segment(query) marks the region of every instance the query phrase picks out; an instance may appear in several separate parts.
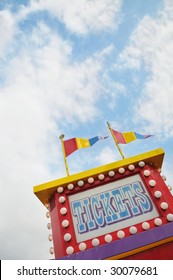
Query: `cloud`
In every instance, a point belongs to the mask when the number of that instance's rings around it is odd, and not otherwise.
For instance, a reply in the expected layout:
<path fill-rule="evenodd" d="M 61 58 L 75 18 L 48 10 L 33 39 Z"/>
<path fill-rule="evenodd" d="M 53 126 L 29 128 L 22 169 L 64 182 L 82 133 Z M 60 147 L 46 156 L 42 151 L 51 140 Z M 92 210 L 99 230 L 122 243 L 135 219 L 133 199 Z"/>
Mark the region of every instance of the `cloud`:
<path fill-rule="evenodd" d="M 165 1 L 165 8 L 162 12 L 158 12 L 157 18 L 153 18 L 149 16 L 145 16 L 134 31 L 130 39 L 129 45 L 122 52 L 119 57 L 119 66 L 125 69 L 139 70 L 142 69 L 146 72 L 147 76 L 144 87 L 135 105 L 136 109 L 135 112 L 136 120 L 140 123 L 145 125 L 147 130 L 168 137 L 173 135 L 173 111 L 172 109 L 173 97 L 172 93 L 173 89 L 172 81 L 173 65 L 173 55 L 172 51 L 173 47 L 173 27 L 172 23 L 173 15 L 173 6 L 172 1 Z"/>
<path fill-rule="evenodd" d="M 1 252 L 1 259 L 45 259 L 50 257 L 46 248 L 46 244 L 45 234 L 48 234 L 46 230 L 46 221 L 42 219 L 44 208 L 39 201 L 37 201 L 32 192 L 32 187 L 43 182 L 52 180 L 56 178 L 65 176 L 61 149 L 58 138 L 64 126 L 76 125 L 90 121 L 99 113 L 96 105 L 101 93 L 100 73 L 103 69 L 104 61 L 103 57 L 109 53 L 108 50 L 99 53 L 87 58 L 81 62 L 75 62 L 72 58 L 72 46 L 70 42 L 63 39 L 52 31 L 44 22 L 40 22 L 32 30 L 29 35 L 20 29 L 20 37 L 15 37 L 14 43 L 11 47 L 11 56 L 6 58 L 6 66 L 3 70 L 3 74 L 5 78 L 5 83 L 0 84 L 0 124 L 1 128 L 0 147 L 1 158 L 0 162 L 1 192 L 2 201 L 1 206 L 5 214 L 1 220 L 1 233 L 2 237 L 0 245 L 3 249 Z M 33 239 L 35 235 L 39 239 Z"/>
<path fill-rule="evenodd" d="M 84 0 L 79 1 L 75 0 L 71 0 L 70 5 L 68 0 L 59 1 L 31 0 L 28 5 L 18 5 L 15 13 L 10 12 L 10 6 L 6 6 L 6 9 L 0 11 L 0 35 L 1 39 L 0 44 L 0 57 L 4 57 L 5 53 L 9 53 L 11 50 L 11 46 L 13 41 L 17 35 L 22 36 L 24 35 L 20 31 L 20 25 L 22 22 L 25 26 L 25 21 L 34 14 L 36 20 L 36 14 L 40 12 L 47 12 L 51 17 L 55 18 L 63 24 L 67 29 L 69 31 L 78 35 L 86 35 L 90 33 L 94 33 L 104 31 L 110 31 L 115 30 L 120 22 L 120 12 L 123 0 L 96 0 L 92 1 Z"/>
<path fill-rule="evenodd" d="M 0 243 L 1 249 L 1 259 L 49 259 L 48 247 L 53 245 L 48 243 L 46 225 L 48 221 L 44 218 L 46 210 L 34 195 L 32 191 L 33 186 L 41 183 L 65 176 L 61 147 L 58 137 L 62 132 L 74 133 L 76 127 L 85 132 L 86 123 L 89 131 L 98 131 L 101 135 L 104 128 L 100 121 L 104 114 L 108 115 L 111 126 L 121 131 L 128 120 L 121 115 L 121 123 L 118 116 L 116 123 L 108 113 L 115 108 L 117 101 L 117 95 L 127 97 L 126 89 L 121 82 L 113 81 L 109 68 L 112 63 L 112 54 L 115 49 L 112 44 L 79 61 L 74 58 L 75 41 L 80 39 L 75 36 L 69 36 L 69 32 L 84 36 L 88 39 L 91 33 L 116 30 L 120 20 L 120 10 L 123 0 L 87 0 L 37 1 L 31 0 L 29 4 L 25 6 L 19 5 L 14 13 L 4 10 L 0 12 L 0 54 L 1 58 L 0 65 L 0 124 L 1 128 L 0 147 L 1 208 L 2 216 L 0 225 L 1 237 Z M 148 74 L 148 80 L 146 81 L 143 100 L 139 95 L 138 105 L 140 109 L 138 117 L 152 126 L 156 117 L 155 101 L 152 97 L 155 91 L 163 101 L 163 110 L 162 103 L 158 100 L 158 104 L 163 112 L 163 118 L 168 123 L 164 107 L 171 105 L 162 94 L 167 84 L 166 93 L 169 100 L 171 92 L 170 71 L 172 66 L 171 53 L 172 48 L 170 35 L 172 31 L 171 20 L 171 2 L 167 3 L 164 13 L 160 14 L 158 20 L 146 16 L 141 22 L 131 38 L 130 44 L 120 56 L 120 62 L 124 68 L 137 69 L 144 67 Z M 70 171 L 75 172 L 79 168 L 83 170 L 89 166 L 108 163 L 116 160 L 120 157 L 113 142 L 112 142 L 115 152 L 108 147 L 109 138 L 103 142 L 88 150 L 84 149 L 74 155 L 75 159 L 69 157 Z M 60 35 L 58 33 L 59 21 L 66 27 Z M 160 75 L 161 65 L 168 75 Z M 170 129 L 172 126 L 172 112 L 170 112 Z M 146 112 L 141 108 L 145 102 Z M 52 27 L 52 18 L 56 24 Z M 158 116 L 157 125 L 161 121 Z M 117 114 L 118 109 L 114 114 L 114 119 Z M 98 121 L 98 127 L 94 126 Z M 109 56 L 108 66 L 106 63 Z M 102 112 L 99 107 L 103 107 Z"/>
<path fill-rule="evenodd" d="M 59 1 L 49 0 L 51 1 L 39 0 L 40 1 L 31 0 L 30 5 L 26 7 L 22 7 L 19 13 L 19 17 L 22 19 L 26 18 L 28 14 L 35 12 L 43 11 L 47 11 L 50 15 L 59 20 L 64 24 L 69 31 L 75 33 L 79 35 L 85 35 L 91 32 L 91 33 L 110 30 L 111 29 L 115 29 L 118 25 L 120 21 L 119 14 L 123 0 L 96 0 L 92 1 L 84 0 L 71 0 L 69 4 L 68 0 Z"/>
<path fill-rule="evenodd" d="M 7 10 L 0 10 L 0 36 L 1 40 L 0 41 L 0 58 L 3 56 L 6 51 L 6 46 L 10 44 L 12 40 L 16 30 L 15 29 L 15 21 L 13 15 Z"/>
<path fill-rule="evenodd" d="M 113 151 L 110 147 L 107 147 L 103 148 L 99 155 L 99 156 L 96 157 L 96 158 L 100 165 L 102 165 L 114 162 L 118 160 L 119 159 L 116 148 L 116 146 L 114 150 Z"/>
<path fill-rule="evenodd" d="M 50 259 L 47 246 L 51 246 L 46 241 L 48 232 L 46 230 L 46 221 L 42 218 L 45 213 L 45 209 L 31 191 L 33 186 L 65 175 L 61 149 L 58 137 L 64 128 L 83 124 L 93 120 L 98 114 L 97 102 L 102 94 L 102 86 L 100 80 L 100 74 L 103 70 L 104 64 L 104 58 L 110 54 L 112 46 L 105 48 L 80 62 L 76 62 L 73 56 L 73 46 L 71 42 L 64 39 L 51 29 L 46 19 L 38 20 L 28 30 L 26 21 L 35 13 L 43 11 L 48 11 L 50 15 L 61 21 L 72 32 L 84 35 L 90 32 L 97 32 L 112 27 L 116 20 L 114 16 L 118 13 L 118 6 L 122 1 L 91 1 L 81 1 L 78 7 L 79 2 L 73 1 L 69 6 L 69 1 L 54 1 L 31 1 L 29 6 L 19 6 L 15 13 L 6 10 L 0 11 L 0 54 L 2 58 L 0 66 L 1 77 L 0 82 L 0 123 L 1 129 L 0 146 L 1 160 L 0 158 L 1 195 L 2 199 L 1 206 L 5 214 L 2 218 L 0 228 L 2 238 L 0 242 L 1 249 L 1 259 Z M 117 9 L 113 10 L 116 4 Z"/>

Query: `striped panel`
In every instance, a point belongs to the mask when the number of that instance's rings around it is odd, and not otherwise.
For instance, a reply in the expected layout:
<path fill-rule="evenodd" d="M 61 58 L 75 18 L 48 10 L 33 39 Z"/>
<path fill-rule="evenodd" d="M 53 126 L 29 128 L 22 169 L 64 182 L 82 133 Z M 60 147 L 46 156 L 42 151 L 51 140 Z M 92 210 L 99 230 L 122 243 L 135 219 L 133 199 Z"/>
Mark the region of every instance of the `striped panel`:
<path fill-rule="evenodd" d="M 78 149 L 82 148 L 86 148 L 90 147 L 90 143 L 88 139 L 82 138 L 76 138 L 76 142 Z"/>
<path fill-rule="evenodd" d="M 76 138 L 70 138 L 72 139 L 65 140 L 64 143 L 64 148 L 66 157 L 70 155 L 72 153 L 78 149 L 76 142 Z"/>
<path fill-rule="evenodd" d="M 90 146 L 91 146 L 95 144 L 96 142 L 100 140 L 98 136 L 94 137 L 90 139 L 89 138 Z"/>
<path fill-rule="evenodd" d="M 112 129 L 112 131 L 118 143 L 125 144 L 126 144 L 126 142 L 124 138 L 122 133 L 119 132 Z"/>
<path fill-rule="evenodd" d="M 136 140 L 136 136 L 135 136 L 134 132 L 125 132 L 123 133 L 122 133 L 126 143 L 129 143 L 135 140 Z"/>

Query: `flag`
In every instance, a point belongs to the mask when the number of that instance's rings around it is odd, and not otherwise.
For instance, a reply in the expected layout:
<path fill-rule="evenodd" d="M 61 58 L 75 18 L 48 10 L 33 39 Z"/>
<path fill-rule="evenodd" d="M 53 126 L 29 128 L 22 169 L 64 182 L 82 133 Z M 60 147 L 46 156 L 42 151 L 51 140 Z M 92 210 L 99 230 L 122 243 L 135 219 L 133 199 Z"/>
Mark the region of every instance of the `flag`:
<path fill-rule="evenodd" d="M 117 143 L 122 144 L 127 144 L 137 139 L 145 139 L 150 137 L 154 135 L 147 134 L 143 135 L 135 132 L 123 132 L 123 133 L 116 131 L 112 129 L 111 129 L 117 141 Z"/>
<path fill-rule="evenodd" d="M 73 138 L 66 140 L 64 140 L 64 148 L 66 157 L 70 155 L 70 154 L 74 152 L 78 149 L 91 147 L 92 146 L 97 142 L 100 140 L 104 140 L 104 139 L 108 138 L 108 136 L 104 137 L 97 136 L 90 139 L 82 138 Z"/>

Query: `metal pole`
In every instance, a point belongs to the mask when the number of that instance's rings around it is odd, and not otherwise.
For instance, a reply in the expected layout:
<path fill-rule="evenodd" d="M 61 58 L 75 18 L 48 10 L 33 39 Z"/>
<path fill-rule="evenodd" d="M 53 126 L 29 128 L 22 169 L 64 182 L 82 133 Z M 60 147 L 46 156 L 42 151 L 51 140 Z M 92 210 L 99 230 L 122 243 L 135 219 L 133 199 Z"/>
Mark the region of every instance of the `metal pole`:
<path fill-rule="evenodd" d="M 110 126 L 109 122 L 107 122 L 108 127 L 110 131 L 116 145 L 119 151 L 122 158 L 123 160 L 125 158 L 123 153 L 119 145 L 118 144 L 116 137 L 115 137 L 113 132 Z"/>
<path fill-rule="evenodd" d="M 65 149 L 64 144 L 64 140 L 63 140 L 65 135 L 63 134 L 59 136 L 60 141 L 61 139 L 62 147 L 64 162 L 65 165 L 67 176 L 71 175 L 69 173 L 69 171 L 68 166 L 66 158 Z"/>

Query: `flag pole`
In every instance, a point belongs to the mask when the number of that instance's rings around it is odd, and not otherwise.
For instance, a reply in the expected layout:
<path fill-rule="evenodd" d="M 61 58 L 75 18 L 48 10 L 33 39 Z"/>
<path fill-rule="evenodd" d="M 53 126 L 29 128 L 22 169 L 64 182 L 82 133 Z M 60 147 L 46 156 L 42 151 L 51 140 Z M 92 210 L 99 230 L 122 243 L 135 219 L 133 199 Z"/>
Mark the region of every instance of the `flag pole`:
<path fill-rule="evenodd" d="M 67 176 L 71 175 L 69 173 L 69 171 L 68 166 L 66 158 L 65 149 L 64 144 L 64 140 L 63 140 L 65 135 L 63 134 L 59 136 L 60 141 L 61 139 L 62 147 L 64 162 L 65 165 Z"/>
<path fill-rule="evenodd" d="M 116 145 L 119 151 L 122 158 L 123 160 L 125 158 L 123 153 L 119 145 L 118 146 L 118 142 L 115 136 L 114 135 L 110 125 L 108 121 L 107 123 L 108 127 L 110 131 Z"/>

